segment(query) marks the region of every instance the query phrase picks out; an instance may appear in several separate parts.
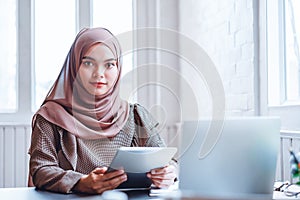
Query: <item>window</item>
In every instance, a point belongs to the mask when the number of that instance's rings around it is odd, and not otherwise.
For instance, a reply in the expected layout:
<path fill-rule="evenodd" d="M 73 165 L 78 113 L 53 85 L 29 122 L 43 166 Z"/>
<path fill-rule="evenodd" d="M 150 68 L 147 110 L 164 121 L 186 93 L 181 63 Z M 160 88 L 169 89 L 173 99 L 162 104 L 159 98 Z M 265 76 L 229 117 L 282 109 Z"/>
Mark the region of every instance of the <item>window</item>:
<path fill-rule="evenodd" d="M 268 102 L 270 106 L 274 106 L 296 104 L 300 104 L 300 56 L 299 52 L 300 32 L 300 13 L 296 11 L 300 9 L 300 1 L 296 0 L 278 1 L 278 5 L 270 0 L 267 3 L 267 24 L 268 64 Z"/>
<path fill-rule="evenodd" d="M 46 1 L 40 0 L 35 0 L 35 10 L 34 8 L 35 15 L 34 22 L 35 38 L 34 42 L 35 46 L 34 50 L 35 66 L 34 74 L 35 82 L 33 109 L 33 113 L 40 106 L 50 88 L 56 79 L 62 67 L 70 47 L 75 37 L 76 33 L 75 18 L 76 20 L 76 8 L 74 0 L 63 0 L 65 1 L 57 0 Z M 53 14 L 54 10 L 56 14 Z"/>
<path fill-rule="evenodd" d="M 17 46 L 16 11 L 16 1 L 12 0 L 13 1 L 0 1 L 0 11 L 1 15 L 0 20 L 0 26 L 6 28 L 2 28 L 0 32 L 0 45 L 1 43 L 0 54 L 1 59 L 0 72 L 1 77 L 0 80 L 0 89 L 1 93 L 0 102 L 0 112 L 16 112 L 17 108 L 17 76 L 16 72 L 17 68 Z"/>
<path fill-rule="evenodd" d="M 300 131 L 300 125 L 299 121 L 300 117 L 300 57 L 299 52 L 300 30 L 300 15 L 298 11 L 300 8 L 300 1 L 296 0 L 289 0 L 283 1 L 279 0 L 275 1 L 271 0 L 259 1 L 259 24 L 260 22 L 259 31 L 259 50 L 260 82 L 260 111 L 261 115 L 266 115 L 279 116 L 281 119 L 281 129 L 284 131 Z"/>
<path fill-rule="evenodd" d="M 0 103 L 0 122 L 19 123 L 30 124 L 33 113 L 38 109 L 58 75 L 65 60 L 66 56 L 77 33 L 82 28 L 95 24 L 95 26 L 106 26 L 115 34 L 119 34 L 123 32 L 132 30 L 132 0 L 107 1 L 87 0 L 53 0 L 49 1 L 37 0 L 2 0 L 0 3 L 0 23 L 1 27 L 5 27 L 0 32 L 0 42 L 1 46 L 0 53 L 1 60 L 0 71 L 0 88 L 1 92 Z M 99 13 L 97 9 L 92 7 L 93 3 L 103 12 L 107 14 Z M 114 9 L 114 15 L 107 11 Z M 123 60 L 124 63 L 132 62 L 130 57 L 128 62 Z M 119 22 L 122 13 L 122 23 Z M 118 5 L 117 9 L 114 5 Z M 93 11 L 98 12 L 93 14 Z"/>
<path fill-rule="evenodd" d="M 284 18 L 285 16 L 285 50 L 286 60 L 285 64 L 286 68 L 286 92 L 287 100 L 291 101 L 295 101 L 299 102 L 300 96 L 300 56 L 299 52 L 300 36 L 300 13 L 298 12 L 300 9 L 300 0 L 289 0 L 282 3 L 285 3 L 284 9 L 285 13 Z"/>

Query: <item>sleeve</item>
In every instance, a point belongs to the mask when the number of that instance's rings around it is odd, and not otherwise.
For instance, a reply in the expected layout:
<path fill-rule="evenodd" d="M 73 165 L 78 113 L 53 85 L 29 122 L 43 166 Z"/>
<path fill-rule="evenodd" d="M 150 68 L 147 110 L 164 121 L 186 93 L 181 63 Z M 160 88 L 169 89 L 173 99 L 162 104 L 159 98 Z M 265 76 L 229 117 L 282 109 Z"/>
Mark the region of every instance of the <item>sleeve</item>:
<path fill-rule="evenodd" d="M 158 127 L 158 123 L 153 117 L 147 109 L 146 109 L 142 106 L 138 104 L 134 104 L 134 118 L 136 129 L 133 139 L 136 144 L 135 146 L 139 146 L 158 147 L 162 147 L 166 146 L 164 141 L 160 136 L 159 132 L 157 128 Z"/>
<path fill-rule="evenodd" d="M 33 126 L 30 151 L 30 173 L 32 177 L 34 185 L 38 188 L 47 190 L 55 192 L 66 193 L 70 193 L 73 187 L 79 180 L 83 174 L 76 172 L 71 169 L 67 170 L 63 169 L 59 166 L 58 151 L 59 146 L 58 133 L 54 125 L 47 121 L 42 117 L 39 114 L 36 119 L 36 122 Z"/>

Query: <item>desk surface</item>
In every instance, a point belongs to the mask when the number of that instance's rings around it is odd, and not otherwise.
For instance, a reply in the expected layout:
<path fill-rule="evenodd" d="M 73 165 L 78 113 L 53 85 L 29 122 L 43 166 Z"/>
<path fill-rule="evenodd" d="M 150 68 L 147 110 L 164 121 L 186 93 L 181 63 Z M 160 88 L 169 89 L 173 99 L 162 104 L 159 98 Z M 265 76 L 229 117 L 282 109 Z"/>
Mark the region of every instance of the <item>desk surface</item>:
<path fill-rule="evenodd" d="M 0 188 L 0 199 L 3 200 L 9 199 L 10 200 L 18 199 L 19 200 L 36 200 L 34 199 L 42 200 L 48 200 L 52 199 L 59 200 L 71 200 L 75 199 L 94 200 L 104 200 L 101 195 L 94 195 L 72 194 L 66 194 L 54 193 L 35 189 L 34 187 L 29 188 L 27 187 L 19 188 Z M 158 196 L 153 197 L 149 196 L 149 191 L 131 191 L 126 193 L 129 200 L 148 200 L 146 199 L 153 200 L 155 199 L 164 200 L 162 199 L 169 200 L 218 200 L 216 199 L 209 198 L 190 196 L 192 195 L 183 195 L 177 191 L 176 196 L 174 196 L 174 193 L 168 197 Z M 273 199 L 279 200 L 290 199 L 297 199 L 294 197 L 287 197 L 280 192 L 276 192 L 278 193 L 274 193 Z M 266 199 L 259 197 L 257 198 L 245 198 L 245 200 L 255 200 Z M 221 200 L 223 199 L 218 199 Z"/>
<path fill-rule="evenodd" d="M 73 194 L 62 194 L 39 190 L 32 187 L 30 188 L 25 187 L 21 188 L 0 188 L 0 199 L 3 200 L 7 200 L 5 199 L 12 200 L 16 199 L 21 200 L 36 200 L 34 199 L 43 200 L 71 200 L 75 199 L 94 200 L 103 200 L 103 198 L 99 195 L 95 195 Z M 148 191 L 131 191 L 127 193 L 128 197 L 128 199 L 137 200 L 153 199 L 148 195 Z"/>

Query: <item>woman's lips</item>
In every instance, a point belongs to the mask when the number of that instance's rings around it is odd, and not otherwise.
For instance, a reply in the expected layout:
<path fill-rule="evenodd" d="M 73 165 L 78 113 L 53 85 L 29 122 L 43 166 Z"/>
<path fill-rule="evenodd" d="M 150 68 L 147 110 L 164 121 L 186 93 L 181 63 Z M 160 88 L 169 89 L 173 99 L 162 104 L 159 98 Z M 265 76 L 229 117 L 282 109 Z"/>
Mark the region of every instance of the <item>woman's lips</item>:
<path fill-rule="evenodd" d="M 99 82 L 95 82 L 91 83 L 93 86 L 99 88 L 105 85 L 107 85 L 107 83 Z"/>

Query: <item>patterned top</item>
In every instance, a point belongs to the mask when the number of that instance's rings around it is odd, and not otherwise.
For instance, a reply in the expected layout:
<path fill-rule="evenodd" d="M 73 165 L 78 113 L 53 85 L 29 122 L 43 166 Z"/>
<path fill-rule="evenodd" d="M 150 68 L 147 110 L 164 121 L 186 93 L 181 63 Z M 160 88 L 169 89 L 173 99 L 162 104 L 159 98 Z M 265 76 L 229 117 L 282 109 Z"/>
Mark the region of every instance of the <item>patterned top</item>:
<path fill-rule="evenodd" d="M 37 117 L 36 125 L 33 127 L 30 151 L 30 173 L 33 179 L 34 185 L 39 188 L 62 193 L 71 193 L 73 187 L 79 180 L 83 174 L 88 174 L 97 167 L 104 166 L 109 166 L 118 148 L 124 146 L 138 146 L 161 147 L 165 145 L 156 128 L 158 124 L 152 117 L 150 113 L 143 107 L 138 104 L 130 105 L 129 118 L 122 130 L 114 137 L 94 140 L 86 140 L 78 138 L 59 127 L 49 122 L 39 115 Z"/>

